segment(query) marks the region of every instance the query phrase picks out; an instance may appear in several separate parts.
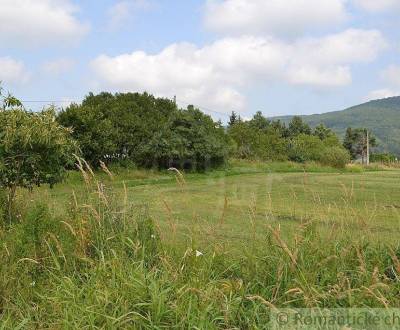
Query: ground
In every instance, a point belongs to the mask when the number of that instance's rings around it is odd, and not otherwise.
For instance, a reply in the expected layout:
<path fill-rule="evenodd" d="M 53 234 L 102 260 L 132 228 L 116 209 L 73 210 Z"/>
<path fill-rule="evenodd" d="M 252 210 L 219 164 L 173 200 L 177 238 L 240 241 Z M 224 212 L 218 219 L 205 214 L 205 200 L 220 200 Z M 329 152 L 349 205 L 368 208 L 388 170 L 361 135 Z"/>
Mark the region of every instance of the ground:
<path fill-rule="evenodd" d="M 297 227 L 292 225 L 310 221 L 314 222 L 320 232 L 327 235 L 349 235 L 364 236 L 372 242 L 395 241 L 400 231 L 399 221 L 400 197 L 400 170 L 374 168 L 364 171 L 358 168 L 343 170 L 291 164 L 284 165 L 236 162 L 227 169 L 200 174 L 183 174 L 182 178 L 173 171 L 156 172 L 142 170 L 112 169 L 113 179 L 105 174 L 96 174 L 104 183 L 106 190 L 112 190 L 117 199 L 126 201 L 140 212 L 147 211 L 161 229 L 167 239 L 171 239 L 189 232 L 199 239 L 210 243 L 223 240 L 231 243 L 247 240 L 253 236 L 262 236 L 266 226 L 279 226 L 289 237 Z M 66 182 L 51 190 L 45 187 L 35 191 L 31 199 L 46 199 L 54 213 L 65 213 L 65 206 L 68 201 L 72 202 L 73 192 L 77 198 L 86 191 L 84 182 L 79 173 L 71 173 Z"/>
<path fill-rule="evenodd" d="M 28 328 L 41 329 L 270 329 L 277 308 L 317 308 L 316 313 L 327 308 L 364 308 L 381 313 L 399 307 L 400 277 L 399 217 L 400 199 L 399 178 L 400 170 L 375 166 L 364 168 L 354 166 L 341 170 L 311 164 L 235 162 L 225 168 L 200 174 L 115 168 L 110 168 L 111 173 L 70 172 L 66 181 L 52 189 L 44 186 L 30 192 L 19 190 L 19 221 L 8 227 L 0 227 L 0 329 Z"/>

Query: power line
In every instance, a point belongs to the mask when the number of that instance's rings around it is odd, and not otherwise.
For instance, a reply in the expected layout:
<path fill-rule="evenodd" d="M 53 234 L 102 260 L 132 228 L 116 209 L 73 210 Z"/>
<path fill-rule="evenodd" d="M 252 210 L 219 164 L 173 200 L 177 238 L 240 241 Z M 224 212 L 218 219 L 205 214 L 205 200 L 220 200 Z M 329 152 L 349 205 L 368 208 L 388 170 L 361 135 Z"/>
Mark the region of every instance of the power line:
<path fill-rule="evenodd" d="M 178 103 L 182 103 L 186 105 L 192 105 L 202 110 L 204 110 L 208 112 L 210 112 L 228 117 L 230 116 L 229 114 L 214 110 L 208 108 L 203 106 L 201 106 L 197 104 L 191 103 L 184 100 L 179 99 L 178 102 Z"/>

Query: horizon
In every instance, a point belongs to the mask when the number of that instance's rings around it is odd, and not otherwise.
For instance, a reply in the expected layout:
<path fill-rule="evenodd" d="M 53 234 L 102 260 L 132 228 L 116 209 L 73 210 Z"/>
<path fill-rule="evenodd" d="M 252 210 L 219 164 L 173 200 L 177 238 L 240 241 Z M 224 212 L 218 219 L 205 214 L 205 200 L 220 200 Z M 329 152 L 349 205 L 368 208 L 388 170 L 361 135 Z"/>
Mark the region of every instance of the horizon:
<path fill-rule="evenodd" d="M 180 107 L 192 104 L 218 119 L 212 112 L 221 112 L 226 118 L 233 110 L 247 119 L 259 110 L 267 117 L 317 114 L 342 110 L 372 100 L 400 95 L 400 28 L 396 18 L 400 12 L 400 2 L 393 0 L 376 2 L 369 0 L 304 0 L 300 2 L 267 0 L 244 1 L 240 0 L 175 1 L 157 0 L 86 1 L 59 0 L 23 1 L 0 0 L 0 63 L 1 67 L 0 78 L 4 89 L 27 103 L 28 108 L 39 110 L 50 101 L 61 107 L 72 101 L 80 102 L 88 92 L 148 92 L 158 97 L 177 98 Z"/>

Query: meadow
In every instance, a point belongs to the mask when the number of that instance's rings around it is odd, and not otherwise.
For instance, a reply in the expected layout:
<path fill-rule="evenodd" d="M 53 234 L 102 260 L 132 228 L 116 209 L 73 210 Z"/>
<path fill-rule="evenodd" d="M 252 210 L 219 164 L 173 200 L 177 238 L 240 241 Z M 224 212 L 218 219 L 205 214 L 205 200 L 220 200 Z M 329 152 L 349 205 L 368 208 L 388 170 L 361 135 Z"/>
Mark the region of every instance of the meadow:
<path fill-rule="evenodd" d="M 272 163 L 233 161 L 226 168 L 203 173 L 185 173 L 177 171 L 156 171 L 113 167 L 94 173 L 83 163 L 80 172 L 70 172 L 67 180 L 51 189 L 44 186 L 29 192 L 20 190 L 18 196 L 21 222 L 10 227 L 0 227 L 0 255 L 2 262 L 0 273 L 0 328 L 56 328 L 227 329 L 268 328 L 270 311 L 279 308 L 339 308 L 356 307 L 379 308 L 400 307 L 400 248 L 398 244 L 400 212 L 399 169 L 372 166 L 365 168 L 350 166 L 340 170 L 315 164 Z"/>

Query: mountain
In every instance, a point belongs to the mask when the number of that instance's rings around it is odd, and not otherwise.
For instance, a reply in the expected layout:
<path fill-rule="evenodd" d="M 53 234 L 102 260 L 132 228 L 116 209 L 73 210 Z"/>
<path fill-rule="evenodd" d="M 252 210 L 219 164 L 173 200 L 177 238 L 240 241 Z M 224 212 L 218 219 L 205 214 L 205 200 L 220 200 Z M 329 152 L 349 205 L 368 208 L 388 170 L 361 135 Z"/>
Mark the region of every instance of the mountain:
<path fill-rule="evenodd" d="M 340 111 L 336 111 L 320 114 L 301 116 L 305 122 L 309 123 L 313 127 L 321 123 L 332 129 L 338 134 L 343 137 L 347 127 L 359 127 L 368 128 L 377 138 L 379 145 L 377 149 L 380 152 L 390 152 L 400 156 L 400 96 L 383 99 L 375 100 Z M 284 122 L 288 123 L 293 116 L 287 116 L 285 117 L 278 117 L 273 119 L 280 119 Z"/>

